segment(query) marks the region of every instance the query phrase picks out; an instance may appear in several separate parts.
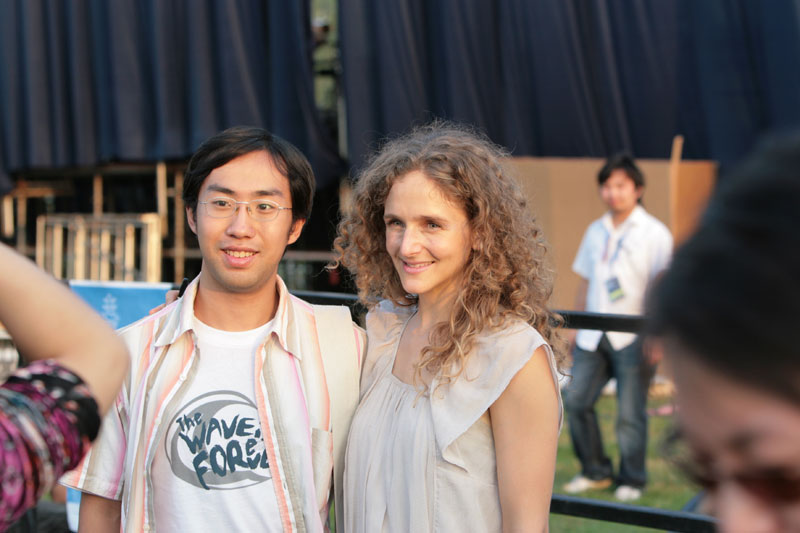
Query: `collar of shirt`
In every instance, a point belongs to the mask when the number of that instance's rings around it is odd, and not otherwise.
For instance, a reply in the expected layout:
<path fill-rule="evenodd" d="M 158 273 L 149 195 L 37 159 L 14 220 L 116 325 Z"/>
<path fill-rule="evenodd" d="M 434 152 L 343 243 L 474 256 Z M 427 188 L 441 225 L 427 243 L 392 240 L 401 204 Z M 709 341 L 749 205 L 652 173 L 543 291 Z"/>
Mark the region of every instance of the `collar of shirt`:
<path fill-rule="evenodd" d="M 646 212 L 642 206 L 637 204 L 629 216 L 618 226 L 614 228 L 611 212 L 606 212 L 601 218 L 602 224 L 608 233 L 612 235 L 616 233 L 621 233 L 626 231 L 631 227 L 641 223 L 646 214 Z"/>
<path fill-rule="evenodd" d="M 171 345 L 183 334 L 193 331 L 194 303 L 199 283 L 199 274 L 188 286 L 183 296 L 163 310 L 166 315 L 159 332 L 153 342 L 156 347 Z M 289 301 L 292 297 L 282 279 L 277 275 L 278 302 L 273 327 L 269 334 L 274 334 L 282 348 L 296 358 L 301 359 L 301 350 L 291 348 L 299 346 L 296 341 L 297 333 L 290 327 L 296 322 L 291 315 Z"/>

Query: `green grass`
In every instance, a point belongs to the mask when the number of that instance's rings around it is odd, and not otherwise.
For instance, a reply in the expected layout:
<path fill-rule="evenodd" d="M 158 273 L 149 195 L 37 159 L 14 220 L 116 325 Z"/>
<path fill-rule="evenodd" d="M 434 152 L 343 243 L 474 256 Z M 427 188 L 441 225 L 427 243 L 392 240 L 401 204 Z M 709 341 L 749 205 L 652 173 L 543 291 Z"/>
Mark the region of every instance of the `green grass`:
<path fill-rule="evenodd" d="M 680 510 L 698 491 L 664 457 L 663 444 L 673 423 L 672 417 L 652 416 L 649 419 L 649 435 L 647 460 L 648 484 L 642 498 L 634 504 L 671 510 Z M 550 518 L 550 529 L 551 533 L 614 532 L 633 532 L 656 531 L 651 529 L 552 514 Z M 563 493 L 562 486 L 580 471 L 580 466 L 574 454 L 566 424 L 559 440 L 554 493 Z M 616 400 L 612 397 L 602 396 L 596 405 L 606 452 L 617 466 L 619 455 L 614 432 L 614 424 L 616 413 Z M 612 488 L 606 490 L 590 491 L 580 496 L 601 500 L 614 501 Z M 665 398 L 650 400 L 649 407 L 657 407 L 669 401 Z"/>

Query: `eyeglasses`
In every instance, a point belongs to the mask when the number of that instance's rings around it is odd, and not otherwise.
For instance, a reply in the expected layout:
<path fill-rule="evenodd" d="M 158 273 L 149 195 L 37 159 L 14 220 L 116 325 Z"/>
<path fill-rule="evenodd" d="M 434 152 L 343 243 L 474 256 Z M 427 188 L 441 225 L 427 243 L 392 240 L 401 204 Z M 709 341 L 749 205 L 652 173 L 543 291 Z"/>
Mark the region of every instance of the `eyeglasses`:
<path fill-rule="evenodd" d="M 734 483 L 751 494 L 765 501 L 772 502 L 777 505 L 795 504 L 800 501 L 800 472 L 781 468 L 755 469 L 750 471 L 722 474 L 716 472 L 709 459 L 692 456 L 685 441 L 678 430 L 673 430 L 672 434 L 668 436 L 662 450 L 668 461 L 677 466 L 690 481 L 701 487 L 710 493 L 715 493 L 723 483 Z"/>
<path fill-rule="evenodd" d="M 270 221 L 276 218 L 281 210 L 292 210 L 292 208 L 281 206 L 269 200 L 259 199 L 249 201 L 237 201 L 231 198 L 225 197 L 218 197 L 205 201 L 199 201 L 198 204 L 204 204 L 207 215 L 213 218 L 228 218 L 234 215 L 237 211 L 239 205 L 246 205 L 248 213 L 255 219 L 261 221 Z"/>
<path fill-rule="evenodd" d="M 800 501 L 800 476 L 797 472 L 785 471 L 779 469 L 737 473 L 731 475 L 721 476 L 713 473 L 711 466 L 695 461 L 680 465 L 684 474 L 693 482 L 709 492 L 715 492 L 722 483 L 732 482 L 761 499 L 777 504 L 793 504 Z"/>

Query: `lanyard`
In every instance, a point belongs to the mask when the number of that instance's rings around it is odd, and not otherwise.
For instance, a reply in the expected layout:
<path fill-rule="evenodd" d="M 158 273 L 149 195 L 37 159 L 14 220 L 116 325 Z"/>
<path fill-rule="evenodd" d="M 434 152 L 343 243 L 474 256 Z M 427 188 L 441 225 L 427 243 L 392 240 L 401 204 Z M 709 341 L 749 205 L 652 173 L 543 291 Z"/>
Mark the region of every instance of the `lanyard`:
<path fill-rule="evenodd" d="M 627 236 L 630 231 L 630 227 L 618 238 L 617 243 L 615 250 L 610 259 L 608 258 L 609 246 L 612 236 L 610 232 L 607 238 L 605 247 L 602 259 L 602 262 L 608 260 L 609 267 L 613 264 L 618 257 L 624 240 Z"/>

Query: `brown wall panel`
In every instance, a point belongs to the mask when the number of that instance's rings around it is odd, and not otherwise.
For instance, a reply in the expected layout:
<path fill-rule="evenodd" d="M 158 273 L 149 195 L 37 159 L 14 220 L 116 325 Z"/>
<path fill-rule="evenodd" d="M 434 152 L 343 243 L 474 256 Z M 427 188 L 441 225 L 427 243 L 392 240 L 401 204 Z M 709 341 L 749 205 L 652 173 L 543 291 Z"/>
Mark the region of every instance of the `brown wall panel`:
<path fill-rule="evenodd" d="M 571 271 L 571 266 L 584 232 L 590 223 L 604 213 L 605 208 L 598 194 L 596 175 L 605 160 L 590 158 L 526 158 L 510 158 L 507 163 L 520 182 L 548 242 L 551 268 L 555 269 L 555 287 L 551 305 L 556 308 L 573 309 L 579 277 Z M 705 204 L 713 186 L 716 167 L 712 161 L 684 161 L 679 164 L 672 200 L 668 160 L 637 160 L 645 176 L 646 186 L 643 202 L 645 208 L 669 227 L 679 242 L 691 231 Z"/>

